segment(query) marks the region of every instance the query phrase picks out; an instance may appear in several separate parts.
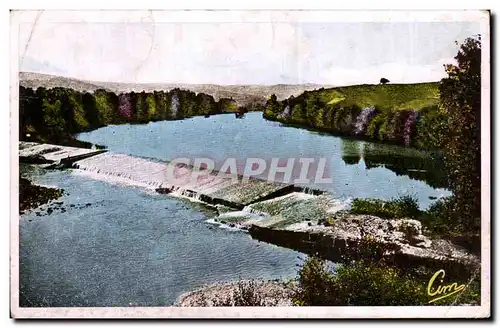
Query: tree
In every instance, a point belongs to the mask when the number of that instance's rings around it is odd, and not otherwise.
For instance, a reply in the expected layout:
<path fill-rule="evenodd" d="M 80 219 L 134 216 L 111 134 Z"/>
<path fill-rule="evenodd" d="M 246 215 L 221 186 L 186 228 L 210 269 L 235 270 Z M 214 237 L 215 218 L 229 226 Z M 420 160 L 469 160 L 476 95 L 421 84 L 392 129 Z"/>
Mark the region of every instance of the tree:
<path fill-rule="evenodd" d="M 266 101 L 264 113 L 264 117 L 267 118 L 272 119 L 276 119 L 277 115 L 279 114 L 281 110 L 281 106 L 277 99 L 277 96 L 273 93 L 267 101 Z"/>
<path fill-rule="evenodd" d="M 441 105 L 448 115 L 449 119 L 449 128 L 447 136 L 445 151 L 445 162 L 450 181 L 450 186 L 454 195 L 451 206 L 452 215 L 456 217 L 458 223 L 466 229 L 478 229 L 480 222 L 481 198 L 481 174 L 480 170 L 481 164 L 480 131 L 481 95 L 481 47 L 480 36 L 472 38 L 467 38 L 461 46 L 455 58 L 457 65 L 449 64 L 444 66 L 448 76 L 441 80 L 439 88 Z"/>
<path fill-rule="evenodd" d="M 42 108 L 44 120 L 43 121 L 45 126 L 49 132 L 49 136 L 55 140 L 59 140 L 64 135 L 65 131 L 66 122 L 63 118 L 61 107 L 61 100 L 57 99 L 44 98 L 42 104 Z M 53 100 L 53 102 L 50 101 Z"/>
<path fill-rule="evenodd" d="M 380 84 L 386 84 L 390 82 L 389 80 L 385 78 L 381 78 L 380 80 Z"/>
<path fill-rule="evenodd" d="M 99 89 L 94 92 L 95 105 L 98 116 L 98 120 L 101 125 L 107 125 L 112 123 L 113 118 L 113 114 L 114 108 L 110 93 L 103 89 Z"/>

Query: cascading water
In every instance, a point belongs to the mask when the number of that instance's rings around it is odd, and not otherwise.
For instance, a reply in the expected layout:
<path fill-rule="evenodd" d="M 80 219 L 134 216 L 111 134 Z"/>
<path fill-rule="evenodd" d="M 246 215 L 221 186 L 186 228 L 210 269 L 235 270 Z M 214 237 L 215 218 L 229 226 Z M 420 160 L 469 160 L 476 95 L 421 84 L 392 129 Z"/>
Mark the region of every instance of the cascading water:
<path fill-rule="evenodd" d="M 376 112 L 376 109 L 373 107 L 367 107 L 362 109 L 362 110 L 358 116 L 355 125 L 355 134 L 358 135 L 364 135 L 369 124 Z"/>
<path fill-rule="evenodd" d="M 284 228 L 289 226 L 293 226 L 297 224 L 307 226 L 309 221 L 313 220 L 328 219 L 334 213 L 340 210 L 346 209 L 349 205 L 349 200 L 343 199 L 336 199 L 331 196 L 326 194 L 322 195 L 316 195 L 299 192 L 294 192 L 287 195 L 249 205 L 252 210 L 262 213 L 268 214 L 257 224 L 263 226 L 272 226 L 278 228 Z"/>
<path fill-rule="evenodd" d="M 180 102 L 177 93 L 173 93 L 171 103 L 171 112 L 172 118 L 176 118 L 177 117 L 177 113 L 180 105 Z"/>
<path fill-rule="evenodd" d="M 217 172 L 197 176 L 193 174 L 193 168 L 180 165 L 169 168 L 169 163 L 121 154 L 107 152 L 75 162 L 74 167 L 90 173 L 97 179 L 113 180 L 110 182 L 121 182 L 155 190 L 165 188 L 169 190 L 173 195 L 201 201 L 202 199 L 213 204 L 228 204 L 235 208 L 254 202 L 264 194 L 268 194 L 287 187 L 287 185 L 254 179 L 244 183 L 234 183 L 230 177 L 219 176 Z"/>

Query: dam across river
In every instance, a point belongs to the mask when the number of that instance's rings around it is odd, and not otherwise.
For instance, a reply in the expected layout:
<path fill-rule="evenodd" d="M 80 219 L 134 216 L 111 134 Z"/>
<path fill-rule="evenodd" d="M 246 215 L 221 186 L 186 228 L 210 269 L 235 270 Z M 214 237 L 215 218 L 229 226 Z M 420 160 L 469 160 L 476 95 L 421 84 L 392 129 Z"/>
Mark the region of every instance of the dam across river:
<path fill-rule="evenodd" d="M 297 192 L 304 191 L 304 188 L 278 182 L 269 182 L 261 179 L 251 178 L 246 181 L 239 176 L 237 180 L 227 177 L 222 177 L 215 171 L 197 176 L 196 179 L 192 179 L 194 168 L 190 166 L 179 164 L 173 166 L 173 176 L 168 174 L 169 162 L 110 152 L 104 150 L 86 149 L 47 144 L 20 142 L 20 149 L 19 154 L 21 161 L 32 162 L 36 159 L 40 162 L 45 163 L 45 167 L 69 167 L 121 180 L 129 180 L 142 187 L 155 190 L 160 193 L 170 193 L 191 198 L 214 205 L 221 205 L 240 210 L 251 204 Z M 308 190 L 309 193 L 322 193 L 317 190 Z"/>

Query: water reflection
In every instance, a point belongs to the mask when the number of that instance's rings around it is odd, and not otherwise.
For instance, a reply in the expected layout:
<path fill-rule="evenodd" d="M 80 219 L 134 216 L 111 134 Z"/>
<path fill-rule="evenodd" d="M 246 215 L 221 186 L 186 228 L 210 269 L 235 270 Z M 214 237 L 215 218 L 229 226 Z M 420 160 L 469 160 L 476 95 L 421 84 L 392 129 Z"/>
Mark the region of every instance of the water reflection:
<path fill-rule="evenodd" d="M 422 181 L 435 188 L 448 188 L 446 175 L 444 173 L 444 162 L 441 154 L 437 152 L 433 152 L 423 151 L 396 146 L 365 142 L 357 140 L 346 139 L 342 139 L 341 147 L 342 151 L 342 160 L 349 165 L 357 165 L 363 161 L 367 170 L 380 167 L 388 169 L 400 176 L 407 176 L 412 179 Z"/>

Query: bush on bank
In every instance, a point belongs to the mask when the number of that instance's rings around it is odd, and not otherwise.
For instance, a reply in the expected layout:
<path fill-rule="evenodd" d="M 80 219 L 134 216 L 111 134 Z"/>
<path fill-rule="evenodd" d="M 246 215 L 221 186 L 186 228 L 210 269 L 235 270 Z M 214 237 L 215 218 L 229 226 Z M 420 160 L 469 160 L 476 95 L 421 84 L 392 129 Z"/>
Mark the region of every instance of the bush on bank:
<path fill-rule="evenodd" d="M 387 201 L 376 199 L 362 199 L 358 198 L 354 199 L 350 212 L 354 214 L 364 214 L 373 215 L 388 219 L 393 219 L 406 218 L 417 219 L 421 213 L 416 196 L 410 195 L 406 195 Z"/>
<path fill-rule="evenodd" d="M 382 263 L 363 261 L 355 262 L 351 264 L 337 266 L 334 272 L 326 267 L 326 262 L 317 258 L 311 257 L 304 262 L 298 274 L 298 284 L 291 297 L 296 305 L 303 306 L 407 306 L 429 305 L 479 304 L 480 300 L 479 278 L 473 277 L 469 282 L 458 282 L 466 284 L 465 289 L 456 294 L 431 303 L 429 303 L 433 298 L 428 292 L 428 285 L 433 273 L 417 276 L 386 265 Z M 435 291 L 434 287 L 430 290 Z"/>
<path fill-rule="evenodd" d="M 418 200 L 415 195 L 404 195 L 390 200 L 354 198 L 350 211 L 349 212 L 353 214 L 361 214 L 378 216 L 387 219 L 401 219 L 406 218 L 415 219 L 421 221 L 426 232 L 436 237 L 442 237 L 446 238 L 461 235 L 468 235 L 475 232 L 468 229 L 468 226 L 463 224 L 452 215 L 453 196 L 440 199 L 431 204 L 428 209 L 423 211 L 419 209 Z"/>

